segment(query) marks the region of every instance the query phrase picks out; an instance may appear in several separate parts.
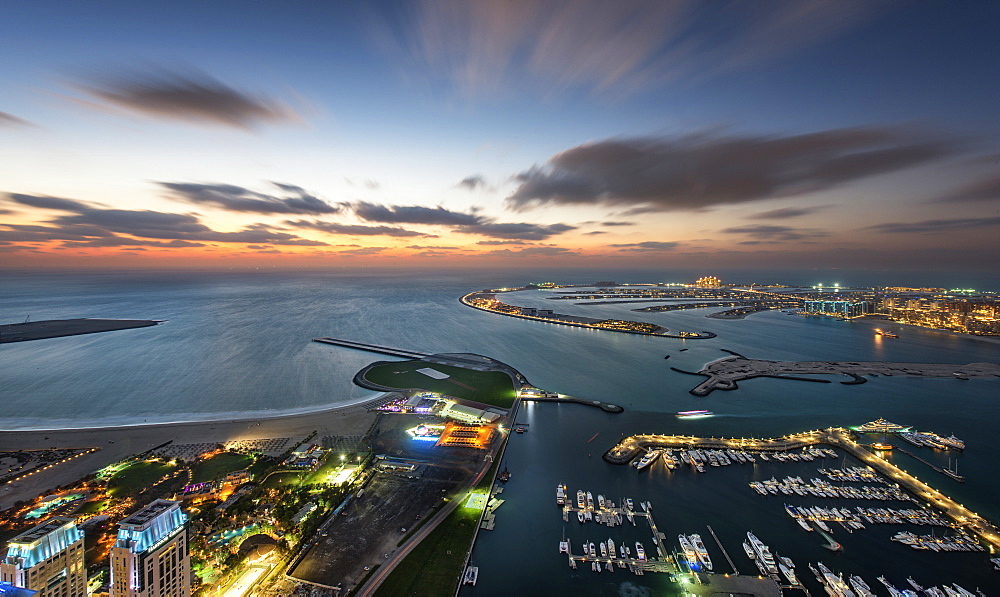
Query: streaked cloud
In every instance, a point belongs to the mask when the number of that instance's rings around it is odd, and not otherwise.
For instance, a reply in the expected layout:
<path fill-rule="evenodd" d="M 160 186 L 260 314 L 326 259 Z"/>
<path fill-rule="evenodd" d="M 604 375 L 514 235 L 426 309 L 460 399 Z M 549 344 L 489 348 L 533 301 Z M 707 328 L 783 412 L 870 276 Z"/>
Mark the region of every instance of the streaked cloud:
<path fill-rule="evenodd" d="M 520 185 L 507 200 L 508 207 L 521 211 L 542 205 L 603 205 L 631 207 L 630 214 L 653 211 L 699 210 L 714 206 L 801 195 L 908 168 L 955 154 L 960 147 L 957 141 L 895 127 L 857 127 L 786 136 L 697 134 L 680 137 L 612 139 L 578 146 L 555 155 L 543 166 L 536 166 L 515 176 Z"/>
<path fill-rule="evenodd" d="M 257 192 L 240 186 L 214 183 L 196 183 L 158 182 L 158 184 L 169 191 L 169 196 L 173 199 L 199 205 L 203 205 L 234 212 L 269 214 L 334 214 L 341 211 L 341 207 L 332 205 L 297 186 L 281 183 L 272 183 L 274 187 L 284 192 L 283 196 Z"/>
<path fill-rule="evenodd" d="M 298 228 L 306 228 L 339 235 L 364 236 L 418 237 L 435 238 L 438 236 L 397 227 L 356 225 L 320 221 L 294 220 L 286 220 L 284 224 Z"/>
<path fill-rule="evenodd" d="M 941 233 L 950 233 L 956 231 L 1000 226 L 1000 217 L 988 217 L 984 218 L 933 219 L 916 222 L 894 222 L 880 224 L 864 228 L 864 230 L 880 233 L 922 234 Z"/>
<path fill-rule="evenodd" d="M 1000 200 L 1000 176 L 989 177 L 964 186 L 935 199 L 934 202 L 942 203 L 961 202 L 987 202 Z"/>
<path fill-rule="evenodd" d="M 795 228 L 786 226 L 774 225 L 753 225 L 749 226 L 734 227 L 723 229 L 722 232 L 729 234 L 741 234 L 746 235 L 752 238 L 764 241 L 781 241 L 802 240 L 828 236 L 827 232 L 822 230 L 809 228 Z"/>
<path fill-rule="evenodd" d="M 363 220 L 368 221 L 387 223 L 400 223 L 451 226 L 473 226 L 484 222 L 484 218 L 474 213 L 466 213 L 451 211 L 439 206 L 434 208 L 419 206 L 380 205 L 366 202 L 354 202 L 351 206 L 356 216 Z"/>
<path fill-rule="evenodd" d="M 0 111 L 0 127 L 9 126 L 27 126 L 29 127 L 34 126 L 33 123 L 13 115 L 6 112 Z"/>
<path fill-rule="evenodd" d="M 652 87 L 700 79 L 747 67 L 821 43 L 877 17 L 883 2 L 856 2 L 776 0 L 764 3 L 706 3 L 695 0 L 623 1 L 580 0 L 554 2 L 469 0 L 426 0 L 388 9 L 373 36 L 402 68 L 401 72 L 434 88 L 442 86 L 455 96 L 467 99 L 493 98 L 515 89 L 522 93 L 530 87 L 543 96 L 575 89 L 618 98 Z"/>
<path fill-rule="evenodd" d="M 643 242 L 616 244 L 608 245 L 611 247 L 617 248 L 621 251 L 650 252 L 670 251 L 680 246 L 681 243 L 672 241 L 644 241 Z"/>
<path fill-rule="evenodd" d="M 307 246 L 324 246 L 328 243 L 302 238 L 296 235 L 273 230 L 266 224 L 252 224 L 238 231 L 226 232 L 214 230 L 205 225 L 194 215 L 141 210 L 108 209 L 94 204 L 65 198 L 12 193 L 7 195 L 9 201 L 38 208 L 69 213 L 55 216 L 44 223 L 48 225 L 6 225 L 2 236 L 20 235 L 21 242 L 32 240 L 42 241 L 55 240 L 76 241 L 96 246 L 121 246 L 121 234 L 146 239 L 203 242 L 246 243 Z M 186 246 L 177 244 L 165 245 L 142 243 L 129 243 L 151 246 Z"/>
<path fill-rule="evenodd" d="M 481 175 L 476 175 L 468 176 L 459 182 L 457 186 L 471 190 L 475 190 L 479 188 L 483 188 L 487 186 L 485 178 Z"/>
<path fill-rule="evenodd" d="M 147 116 L 202 124 L 219 125 L 250 130 L 261 124 L 300 122 L 300 117 L 289 104 L 262 94 L 257 94 L 232 87 L 201 71 L 191 70 L 184 72 L 162 68 L 148 68 L 144 70 L 116 71 L 82 78 L 71 85 L 86 97 L 85 103 L 97 107 Z"/>
<path fill-rule="evenodd" d="M 748 219 L 773 220 L 780 219 L 789 219 L 813 214 L 828 208 L 830 206 L 816 206 L 812 207 L 793 207 L 781 208 L 758 213 L 748 216 Z"/>
<path fill-rule="evenodd" d="M 475 234 L 499 239 L 518 240 L 544 240 L 575 228 L 576 227 L 564 224 L 557 224 L 547 225 L 527 223 L 484 223 L 479 225 L 461 226 L 453 229 L 454 232 L 465 234 Z"/>

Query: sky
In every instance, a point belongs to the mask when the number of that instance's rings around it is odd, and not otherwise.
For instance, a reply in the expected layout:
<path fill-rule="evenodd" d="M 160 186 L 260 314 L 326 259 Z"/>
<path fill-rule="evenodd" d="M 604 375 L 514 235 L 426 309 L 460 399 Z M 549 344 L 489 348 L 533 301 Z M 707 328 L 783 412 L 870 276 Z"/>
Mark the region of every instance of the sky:
<path fill-rule="evenodd" d="M 991 271 L 1000 260 L 1000 2 L 768 1 L 486 1 L 340 2 L 316 1 L 93 1 L 5 0 L 0 12 L 0 268 L 107 268 L 572 267 L 797 268 Z"/>

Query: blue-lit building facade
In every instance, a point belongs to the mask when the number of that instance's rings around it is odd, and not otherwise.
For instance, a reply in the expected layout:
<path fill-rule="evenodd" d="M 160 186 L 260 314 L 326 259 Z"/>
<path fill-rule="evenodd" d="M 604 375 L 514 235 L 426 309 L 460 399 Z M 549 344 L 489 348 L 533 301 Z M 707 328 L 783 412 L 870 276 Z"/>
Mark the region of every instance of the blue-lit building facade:
<path fill-rule="evenodd" d="M 834 300 L 807 300 L 804 304 L 804 309 L 806 313 L 818 315 L 823 315 L 848 318 L 860 317 L 870 312 L 869 304 L 864 301 Z"/>
<path fill-rule="evenodd" d="M 185 597 L 191 594 L 190 557 L 188 550 L 188 516 L 181 510 L 179 502 L 159 499 L 123 520 L 119 525 L 119 531 L 111 552 L 111 597 Z"/>
<path fill-rule="evenodd" d="M 0 595 L 30 595 L 37 591 L 37 597 L 75 597 L 87 594 L 87 581 L 84 554 L 84 533 L 77 528 L 74 519 L 66 517 L 53 517 L 12 539 L 8 544 L 6 553 L 0 565 Z"/>

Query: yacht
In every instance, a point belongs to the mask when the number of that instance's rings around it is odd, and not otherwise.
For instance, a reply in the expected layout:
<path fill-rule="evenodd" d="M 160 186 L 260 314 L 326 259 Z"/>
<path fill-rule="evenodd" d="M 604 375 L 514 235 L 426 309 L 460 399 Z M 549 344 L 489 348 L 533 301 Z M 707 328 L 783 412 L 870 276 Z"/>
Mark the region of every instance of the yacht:
<path fill-rule="evenodd" d="M 566 500 L 566 496 L 565 492 L 566 488 L 565 485 L 557 485 L 556 498 L 556 503 L 559 505 L 564 505 Z"/>
<path fill-rule="evenodd" d="M 602 557 L 606 558 L 608 555 L 607 546 L 606 542 L 602 541 L 599 546 L 600 546 L 600 550 L 601 556 Z"/>
<path fill-rule="evenodd" d="M 712 571 L 713 565 L 706 548 L 701 538 L 700 534 L 693 534 L 689 536 L 691 544 L 695 551 L 698 559 L 706 570 Z"/>
<path fill-rule="evenodd" d="M 585 508 L 585 493 L 581 490 L 577 490 L 577 504 L 580 509 Z"/>
<path fill-rule="evenodd" d="M 617 555 L 616 548 L 615 544 L 610 537 L 607 542 L 607 546 L 609 554 L 611 558 L 615 558 Z"/>
<path fill-rule="evenodd" d="M 636 555 L 637 559 L 644 561 L 646 560 L 645 552 L 643 547 L 641 543 L 637 541 L 635 544 L 636 551 Z"/>
<path fill-rule="evenodd" d="M 763 544 L 752 532 L 748 532 L 747 536 L 751 546 L 758 559 L 762 562 L 768 573 L 776 575 L 779 571 L 767 545 Z"/>
<path fill-rule="evenodd" d="M 565 540 L 559 542 L 559 553 L 568 553 L 569 551 L 569 542 Z"/>
<path fill-rule="evenodd" d="M 593 509 L 594 505 L 594 501 L 591 492 L 588 491 L 586 494 L 586 500 L 587 508 L 592 509 Z"/>
<path fill-rule="evenodd" d="M 584 511 L 577 511 L 577 515 L 579 523 L 584 523 L 585 521 Z"/>
<path fill-rule="evenodd" d="M 784 560 L 788 558 L 783 558 L 779 561 L 778 566 L 781 573 L 788 581 L 792 585 L 796 585 L 800 584 L 798 579 L 795 573 L 793 568 L 785 564 Z"/>
<path fill-rule="evenodd" d="M 679 534 L 678 537 L 679 543 L 685 558 L 690 565 L 693 566 L 697 565 L 698 561 L 697 554 L 687 536 L 683 534 Z"/>
<path fill-rule="evenodd" d="M 875 597 L 875 595 L 865 581 L 859 575 L 851 575 L 849 581 L 850 585 L 859 597 Z"/>

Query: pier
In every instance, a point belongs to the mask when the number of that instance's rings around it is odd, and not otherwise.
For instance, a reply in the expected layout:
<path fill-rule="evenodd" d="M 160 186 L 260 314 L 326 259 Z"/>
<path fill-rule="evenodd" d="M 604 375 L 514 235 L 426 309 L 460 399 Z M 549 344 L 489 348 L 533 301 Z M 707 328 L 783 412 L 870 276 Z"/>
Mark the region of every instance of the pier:
<path fill-rule="evenodd" d="M 313 341 L 328 344 L 349 348 L 404 358 L 411 359 L 419 359 L 428 356 L 432 354 L 391 347 L 328 337 L 314 338 Z"/>
<path fill-rule="evenodd" d="M 664 544 L 665 535 L 658 531 L 650 511 L 631 512 L 624 507 L 604 506 L 586 507 L 581 509 L 570 504 L 568 495 L 567 502 L 562 508 L 563 521 L 569 521 L 571 512 L 589 512 L 593 515 L 599 515 L 606 520 L 617 517 L 622 517 L 623 522 L 630 512 L 633 519 L 642 517 L 646 519 L 652 533 L 651 537 L 655 542 L 656 557 L 652 554 L 652 550 L 648 551 L 644 560 L 636 557 L 619 557 L 619 554 L 610 554 L 606 557 L 599 555 L 580 555 L 572 553 L 573 542 L 569 541 L 570 548 L 567 555 L 571 567 L 576 568 L 578 562 L 599 562 L 604 568 L 609 564 L 628 569 L 637 575 L 641 575 L 647 572 L 664 572 L 673 574 L 680 571 L 673 559 L 667 554 L 671 553 Z M 618 525 L 615 523 L 606 525 L 612 527 Z"/>
<path fill-rule="evenodd" d="M 842 449 L 850 454 L 923 502 L 931 508 L 945 515 L 953 521 L 957 527 L 976 535 L 995 549 L 1000 547 L 1000 530 L 984 518 L 951 499 L 911 474 L 873 453 L 861 444 L 857 443 L 849 430 L 844 428 L 829 428 L 769 439 L 737 438 L 701 438 L 693 436 L 680 436 L 648 434 L 625 437 L 602 456 L 609 464 L 624 465 L 651 448 L 714 448 L 761 451 L 785 451 L 812 445 L 823 444 Z"/>
<path fill-rule="evenodd" d="M 901 447 L 895 447 L 896 450 L 910 457 L 915 459 L 931 468 L 932 469 L 953 479 L 959 482 L 965 483 L 965 477 L 957 474 L 953 471 L 945 469 L 934 464 Z"/>
<path fill-rule="evenodd" d="M 572 403 L 595 407 L 609 413 L 620 413 L 625 410 L 622 406 L 595 400 L 586 399 L 563 395 L 556 396 L 521 396 L 522 401 L 566 403 Z"/>

